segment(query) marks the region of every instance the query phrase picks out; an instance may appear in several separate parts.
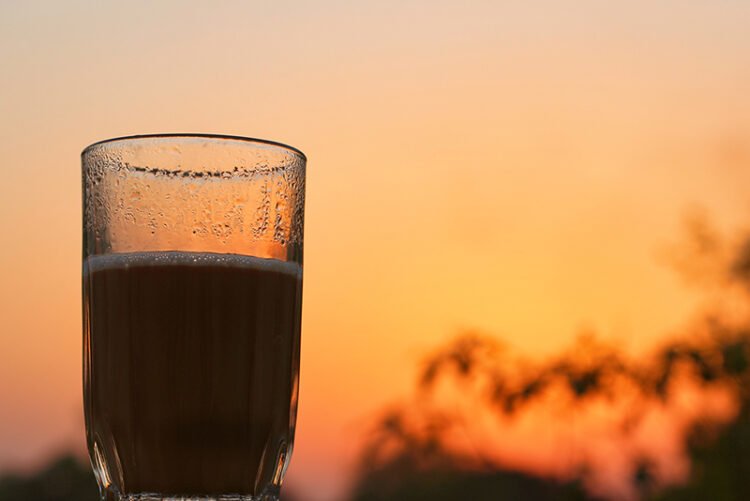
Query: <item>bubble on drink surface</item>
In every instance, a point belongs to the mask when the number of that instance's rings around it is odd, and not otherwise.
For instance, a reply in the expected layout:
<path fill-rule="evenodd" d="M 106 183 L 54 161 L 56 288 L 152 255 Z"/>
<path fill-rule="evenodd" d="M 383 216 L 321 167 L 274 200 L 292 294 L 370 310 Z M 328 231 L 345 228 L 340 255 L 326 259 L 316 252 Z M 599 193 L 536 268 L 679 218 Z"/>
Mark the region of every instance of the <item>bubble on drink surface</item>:
<path fill-rule="evenodd" d="M 84 260 L 84 273 L 91 273 L 105 269 L 125 269 L 133 267 L 160 266 L 170 265 L 177 266 L 218 266 L 232 268 L 250 268 L 289 274 L 301 277 L 302 269 L 301 265 L 295 262 L 287 262 L 276 259 L 234 254 L 226 254 L 202 252 L 162 251 L 151 252 L 117 253 L 90 256 Z"/>

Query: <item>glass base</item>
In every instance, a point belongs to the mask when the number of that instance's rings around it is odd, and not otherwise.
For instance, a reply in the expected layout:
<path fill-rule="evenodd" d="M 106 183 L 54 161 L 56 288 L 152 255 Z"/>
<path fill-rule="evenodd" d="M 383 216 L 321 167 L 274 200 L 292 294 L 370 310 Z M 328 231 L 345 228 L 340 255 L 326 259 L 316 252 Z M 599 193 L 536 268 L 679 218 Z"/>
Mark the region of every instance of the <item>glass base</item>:
<path fill-rule="evenodd" d="M 164 496 L 157 494 L 118 495 L 110 493 L 106 493 L 101 497 L 102 501 L 278 501 L 278 496 L 270 494 L 265 494 L 257 496 L 239 495 L 200 496 Z"/>

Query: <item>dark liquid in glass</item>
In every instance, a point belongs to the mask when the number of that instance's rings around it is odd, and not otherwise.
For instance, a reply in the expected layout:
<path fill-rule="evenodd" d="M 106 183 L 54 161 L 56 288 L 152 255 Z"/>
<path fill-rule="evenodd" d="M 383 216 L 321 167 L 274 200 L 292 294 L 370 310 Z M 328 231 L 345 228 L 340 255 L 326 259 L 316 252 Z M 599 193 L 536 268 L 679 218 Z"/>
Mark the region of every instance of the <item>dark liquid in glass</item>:
<path fill-rule="evenodd" d="M 157 493 L 178 496 L 208 496 L 222 492 L 256 496 L 264 485 L 278 485 L 284 458 L 292 442 L 298 383 L 301 295 L 301 268 L 295 263 L 233 255 L 163 252 L 97 256 L 87 260 L 84 271 L 85 373 L 85 403 L 89 448 L 93 459 L 100 464 L 108 489 L 119 494 Z"/>

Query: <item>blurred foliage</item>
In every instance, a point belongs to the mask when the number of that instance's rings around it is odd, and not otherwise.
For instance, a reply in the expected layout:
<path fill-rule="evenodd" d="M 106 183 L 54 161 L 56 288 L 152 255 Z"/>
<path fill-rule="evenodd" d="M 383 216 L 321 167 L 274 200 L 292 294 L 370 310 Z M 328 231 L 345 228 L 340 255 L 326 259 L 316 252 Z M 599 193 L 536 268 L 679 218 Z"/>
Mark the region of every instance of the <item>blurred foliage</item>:
<path fill-rule="evenodd" d="M 95 479 L 89 466 L 83 464 L 77 459 L 71 456 L 64 456 L 32 476 L 23 476 L 10 474 L 0 477 L 0 501 L 98 501 L 99 497 Z"/>
<path fill-rule="evenodd" d="M 600 342 L 592 335 L 583 335 L 570 350 L 537 363 L 513 359 L 507 348 L 495 338 L 467 331 L 427 358 L 418 377 L 416 397 L 406 406 L 390 408 L 382 413 L 361 455 L 359 477 L 351 501 L 409 500 L 426 499 L 433 501 L 462 499 L 483 500 L 595 500 L 585 487 L 588 474 L 597 465 L 582 463 L 577 472 L 564 481 L 516 471 L 477 452 L 456 451 L 447 441 L 452 431 L 472 420 L 432 405 L 441 385 L 453 388 L 451 405 L 464 398 L 496 415 L 498 427 L 551 394 L 563 394 L 568 406 L 564 419 L 575 420 L 577 410 L 593 399 L 615 401 L 626 392 L 630 399 L 619 417 L 622 434 L 631 433 L 651 405 L 671 406 L 675 391 L 687 380 L 697 387 L 730 389 L 739 411 L 729 424 L 695 419 L 683 438 L 690 465 L 689 476 L 682 485 L 660 485 L 655 465 L 647 458 L 633 461 L 630 480 L 633 496 L 645 501 L 750 501 L 750 329 L 748 320 L 731 321 L 716 312 L 674 341 L 659 347 L 651 357 L 630 357 L 616 346 Z M 735 245 L 727 245 L 702 212 L 690 215 L 686 222 L 686 239 L 671 256 L 672 266 L 692 284 L 707 284 L 740 293 L 740 302 L 750 306 L 750 236 Z"/>
<path fill-rule="evenodd" d="M 403 470 L 391 472 L 381 471 L 369 475 L 367 479 L 359 484 L 352 498 L 357 501 L 392 501 L 457 500 L 488 501 L 508 500 L 553 501 L 586 501 L 593 498 L 587 497 L 583 489 L 575 483 L 561 484 L 514 472 L 500 471 L 485 473 L 455 470 L 438 470 L 416 471 Z"/>
<path fill-rule="evenodd" d="M 659 350 L 655 357 L 634 361 L 590 337 L 583 337 L 570 352 L 546 361 L 516 377 L 511 373 L 518 368 L 504 357 L 505 351 L 491 338 L 484 338 L 475 333 L 463 335 L 428 359 L 419 379 L 419 392 L 431 392 L 442 378 L 449 378 L 466 392 L 478 391 L 485 405 L 500 415 L 512 416 L 553 388 L 565 387 L 574 403 L 599 396 L 615 399 L 615 380 L 626 381 L 641 392 L 644 401 L 668 401 L 679 366 L 690 371 L 700 385 L 730 385 L 739 399 L 739 414 L 729 425 L 721 426 L 709 421 L 697 421 L 685 437 L 692 470 L 687 484 L 677 487 L 657 488 L 652 464 L 646 461 L 633 465 L 632 482 L 641 499 L 653 501 L 740 501 L 750 499 L 750 336 L 746 331 L 734 332 L 712 321 L 712 337 L 670 343 Z M 499 500 L 595 500 L 583 488 L 587 474 L 587 466 L 566 483 L 511 470 L 488 459 L 466 456 L 451 450 L 444 440 L 450 427 L 459 425 L 455 417 L 421 405 L 416 398 L 408 408 L 396 407 L 383 413 L 361 457 L 360 477 L 351 501 L 488 499 Z M 640 418 L 645 409 L 635 405 L 622 419 L 624 434 Z"/>

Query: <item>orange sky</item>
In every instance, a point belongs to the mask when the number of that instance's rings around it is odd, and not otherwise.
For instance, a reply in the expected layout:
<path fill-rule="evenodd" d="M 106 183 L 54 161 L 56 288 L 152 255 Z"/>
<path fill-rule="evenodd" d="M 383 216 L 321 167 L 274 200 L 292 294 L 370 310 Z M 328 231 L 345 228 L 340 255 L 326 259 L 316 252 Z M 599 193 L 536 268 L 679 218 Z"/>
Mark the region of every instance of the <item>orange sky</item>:
<path fill-rule="evenodd" d="M 94 140 L 127 134 L 182 131 L 239 134 L 280 140 L 301 148 L 309 156 L 300 430 L 288 481 L 300 490 L 325 495 L 340 491 L 368 416 L 385 402 L 408 393 L 415 365 L 425 351 L 464 327 L 476 327 L 501 335 L 520 350 L 542 355 L 563 346 L 581 328 L 592 328 L 637 350 L 681 326 L 700 300 L 656 258 L 677 236 L 681 217 L 688 206 L 705 206 L 721 228 L 732 230 L 747 222 L 750 151 L 750 6 L 743 1 L 583 2 L 475 2 L 471 7 L 454 2 L 277 2 L 263 6 L 239 2 L 150 2 L 103 5 L 85 1 L 0 4 L 0 156 L 4 164 L 0 185 L 0 223 L 2 230 L 0 304 L 0 468 L 33 464 L 54 450 L 81 443 L 80 320 L 80 149 Z"/>

